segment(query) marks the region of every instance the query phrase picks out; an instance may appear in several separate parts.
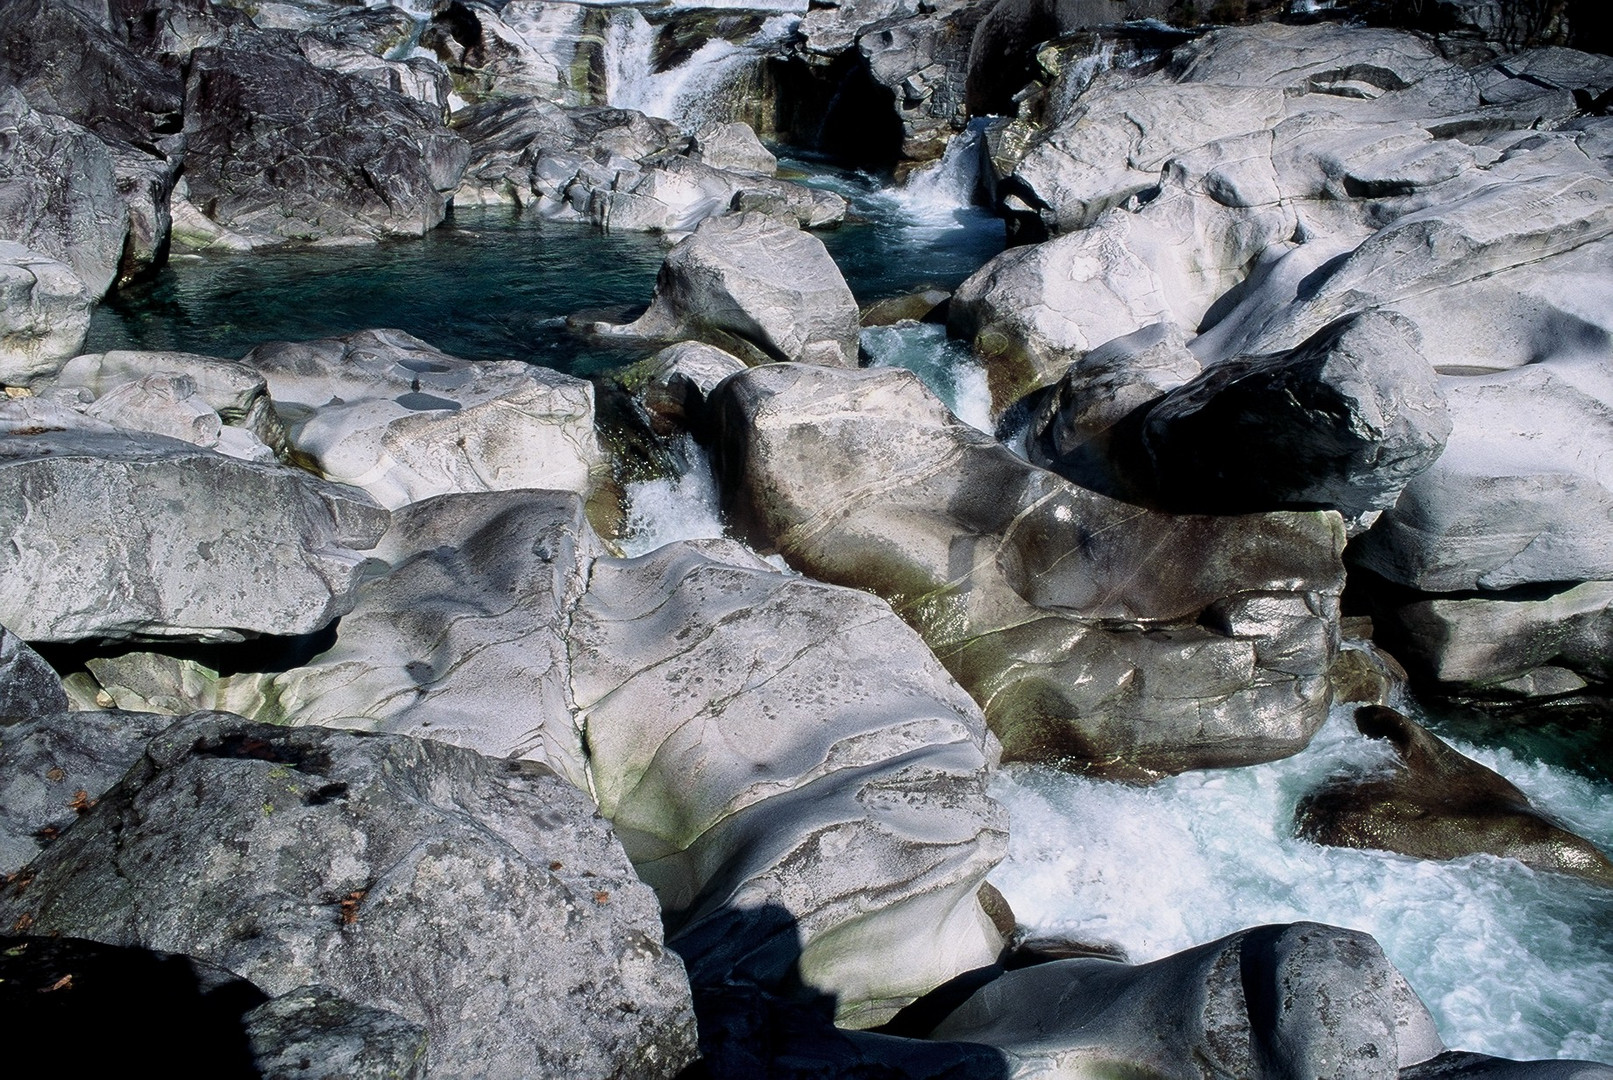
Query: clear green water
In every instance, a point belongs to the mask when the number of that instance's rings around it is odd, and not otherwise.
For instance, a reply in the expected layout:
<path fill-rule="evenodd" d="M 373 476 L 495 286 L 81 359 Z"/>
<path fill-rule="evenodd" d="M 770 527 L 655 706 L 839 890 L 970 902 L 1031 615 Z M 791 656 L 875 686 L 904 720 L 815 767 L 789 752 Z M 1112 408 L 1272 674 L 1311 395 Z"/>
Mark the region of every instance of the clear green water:
<path fill-rule="evenodd" d="M 505 207 L 458 210 L 448 223 L 423 237 L 356 247 L 199 256 L 175 260 L 154 278 L 115 293 L 95 311 L 85 349 L 174 349 L 235 358 L 264 341 L 312 339 L 376 327 L 394 327 L 410 332 L 451 354 L 471 359 L 520 359 L 575 374 L 587 374 L 631 360 L 636 354 L 580 338 L 564 328 L 563 317 L 582 309 L 648 302 L 666 249 L 658 239 L 642 234 L 603 234 L 591 227 L 562 225 L 525 218 Z"/>

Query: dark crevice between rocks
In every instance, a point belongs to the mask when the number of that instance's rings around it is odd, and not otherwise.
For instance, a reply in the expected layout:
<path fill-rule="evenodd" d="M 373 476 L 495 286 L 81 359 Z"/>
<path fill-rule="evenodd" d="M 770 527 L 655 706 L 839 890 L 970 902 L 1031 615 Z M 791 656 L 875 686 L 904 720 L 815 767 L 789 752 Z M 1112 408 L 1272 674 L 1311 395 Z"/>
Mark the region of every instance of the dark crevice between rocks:
<path fill-rule="evenodd" d="M 136 642 L 113 642 L 31 643 L 33 648 L 63 677 L 86 669 L 89 660 L 118 657 L 134 653 L 156 653 L 177 659 L 193 661 L 224 676 L 246 673 L 281 673 L 306 664 L 336 644 L 340 622 L 339 618 L 317 632 L 301 635 L 265 635 L 240 642 L 207 644 L 168 640 Z"/>
<path fill-rule="evenodd" d="M 797 58 L 769 60 L 769 80 L 775 89 L 773 132 L 790 145 L 820 153 L 842 164 L 883 174 L 891 172 L 901 159 L 904 131 L 894 92 L 874 79 L 864 58 L 855 50 L 850 50 L 827 65 L 811 64 Z"/>

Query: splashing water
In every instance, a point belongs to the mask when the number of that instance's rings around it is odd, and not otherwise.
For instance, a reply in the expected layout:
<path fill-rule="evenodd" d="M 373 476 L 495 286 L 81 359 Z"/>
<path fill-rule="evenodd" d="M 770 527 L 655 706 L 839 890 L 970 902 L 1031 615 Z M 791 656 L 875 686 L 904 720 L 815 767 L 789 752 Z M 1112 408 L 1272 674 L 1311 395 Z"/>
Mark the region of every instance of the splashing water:
<path fill-rule="evenodd" d="M 765 47 L 788 36 L 800 21 L 796 14 L 780 14 L 768 18 L 754 37 L 741 45 L 717 36 L 704 41 L 683 63 L 664 71 L 655 71 L 654 54 L 658 31 L 637 8 L 625 7 L 613 12 L 605 34 L 607 98 L 610 106 L 635 110 L 677 123 L 686 130 L 695 130 L 709 120 L 725 118 L 725 87 L 761 63 Z"/>
<path fill-rule="evenodd" d="M 987 117 L 971 121 L 967 129 L 951 137 L 940 160 L 915 171 L 900 188 L 890 189 L 884 196 L 917 224 L 963 227 L 960 214 L 973 208 L 975 193 L 981 181 L 984 130 L 994 118 Z"/>
<path fill-rule="evenodd" d="M 1347 709 L 1337 709 L 1307 751 L 1283 761 L 1249 768 L 1184 774 L 1145 788 L 1093 781 L 1038 766 L 1010 766 L 995 779 L 994 794 L 1010 809 L 1010 857 L 991 875 L 1023 923 L 1041 932 L 1116 943 L 1142 963 L 1259 923 L 1313 920 L 1370 932 L 1423 998 L 1451 1047 L 1516 1058 L 1569 1057 L 1613 1061 L 1613 894 L 1593 885 L 1484 855 L 1437 863 L 1377 852 L 1321 847 L 1292 836 L 1293 810 L 1300 797 L 1336 771 L 1369 772 L 1389 761 L 1388 745 L 1357 735 Z M 1613 844 L 1613 785 L 1452 739 L 1455 748 L 1508 777 L 1544 810 L 1605 848 Z"/>
<path fill-rule="evenodd" d="M 991 404 L 985 371 L 975 359 L 966 343 L 948 339 L 944 326 L 907 321 L 888 326 L 866 328 L 861 333 L 861 347 L 868 357 L 868 367 L 900 367 L 913 371 L 943 402 L 958 419 L 990 435 L 994 429 L 991 414 Z"/>
<path fill-rule="evenodd" d="M 626 557 L 636 557 L 678 540 L 719 538 L 725 536 L 716 481 L 708 455 L 690 436 L 679 436 L 679 450 L 689 466 L 681 476 L 661 478 L 627 485 L 628 513 L 626 527 L 619 545 Z"/>

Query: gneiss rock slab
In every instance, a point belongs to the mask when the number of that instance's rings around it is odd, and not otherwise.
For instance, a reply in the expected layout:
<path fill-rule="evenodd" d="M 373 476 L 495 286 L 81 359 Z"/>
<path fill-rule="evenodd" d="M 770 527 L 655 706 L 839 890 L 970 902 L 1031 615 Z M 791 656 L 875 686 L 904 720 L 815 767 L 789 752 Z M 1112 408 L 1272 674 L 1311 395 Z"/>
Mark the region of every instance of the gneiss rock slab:
<path fill-rule="evenodd" d="M 655 888 L 665 910 L 670 944 L 684 955 L 696 987 L 748 984 L 787 992 L 794 980 L 832 998 L 839 1024 L 871 1027 L 956 974 L 994 962 L 1002 943 L 975 895 L 1006 845 L 1006 815 L 986 794 L 985 782 L 997 750 L 978 708 L 884 602 L 868 594 L 779 573 L 730 540 L 674 543 L 634 560 L 598 560 L 571 625 L 572 684 L 585 724 L 592 788 L 642 877 Z"/>
<path fill-rule="evenodd" d="M 1613 887 L 1613 862 L 1586 840 L 1561 827 L 1535 809 L 1524 794 L 1502 776 L 1464 756 L 1419 725 L 1391 709 L 1371 705 L 1355 711 L 1357 725 L 1365 735 L 1390 740 L 1401 760 L 1388 776 L 1343 777 L 1331 780 L 1304 797 L 1296 811 L 1296 827 L 1301 835 L 1322 844 L 1393 851 L 1422 858 L 1449 859 L 1482 852 L 1515 859 L 1537 869 L 1568 873 Z"/>
<path fill-rule="evenodd" d="M 316 68 L 297 55 L 224 47 L 195 49 L 189 61 L 185 103 L 186 175 L 191 201 L 215 222 L 261 243 L 422 234 L 441 222 L 449 198 L 470 155 L 466 141 L 443 127 L 437 110 L 364 81 Z"/>
<path fill-rule="evenodd" d="M 445 1077 L 674 1077 L 694 1056 L 694 1024 L 682 965 L 662 947 L 658 909 L 586 796 L 539 765 L 495 760 L 433 741 L 251 724 L 225 713 L 192 717 L 159 736 L 124 781 L 31 865 L 32 881 L 0 900 L 0 917 L 7 926 L 27 915 L 35 933 L 62 933 L 116 944 L 187 953 L 238 973 L 276 996 L 317 983 L 365 1007 L 385 1009 L 427 1028 L 429 1075 Z"/>
<path fill-rule="evenodd" d="M 385 530 L 388 514 L 360 491 L 324 482 L 285 466 L 242 461 L 163 436 L 115 432 L 45 430 L 0 438 L 0 535 L 7 541 L 0 562 L 0 621 L 29 641 L 178 638 L 227 642 L 262 633 L 295 634 L 319 630 L 350 608 L 364 555 Z"/>
<path fill-rule="evenodd" d="M 287 442 L 330 480 L 362 488 L 389 509 L 438 495 L 458 492 L 542 488 L 587 493 L 601 457 L 593 425 L 594 393 L 589 383 L 542 367 L 515 361 L 473 362 L 450 356 L 403 331 L 379 329 L 308 342 L 281 342 L 258 346 L 241 361 L 264 378 L 277 410 L 287 423 Z"/>
<path fill-rule="evenodd" d="M 649 310 L 634 323 L 618 326 L 596 324 L 594 332 L 669 341 L 695 338 L 734 352 L 736 346 L 750 350 L 759 360 L 794 361 L 842 367 L 855 366 L 858 354 L 859 313 L 854 297 L 826 248 L 819 239 L 757 211 L 706 220 L 668 254 L 659 275 Z"/>
<path fill-rule="evenodd" d="M 956 421 L 913 374 L 897 370 L 842 371 L 799 365 L 767 365 L 734 375 L 719 385 L 714 397 L 716 461 L 728 510 L 753 539 L 821 580 L 868 589 L 890 601 L 984 709 L 1009 758 L 1061 761 L 1125 776 L 1281 758 L 1305 745 L 1325 715 L 1329 695 L 1325 675 L 1337 647 L 1336 598 L 1342 583 L 1342 523 L 1334 513 L 1282 513 L 1225 517 L 1167 515 L 1110 499 L 1027 464 L 991 439 Z"/>

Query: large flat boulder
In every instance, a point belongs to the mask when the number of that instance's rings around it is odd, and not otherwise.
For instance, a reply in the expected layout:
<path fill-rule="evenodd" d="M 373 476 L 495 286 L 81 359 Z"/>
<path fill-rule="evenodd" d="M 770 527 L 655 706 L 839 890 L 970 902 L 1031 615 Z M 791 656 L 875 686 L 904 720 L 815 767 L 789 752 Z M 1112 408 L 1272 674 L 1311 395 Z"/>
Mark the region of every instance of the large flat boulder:
<path fill-rule="evenodd" d="M 587 493 L 602 459 L 593 427 L 594 407 L 592 385 L 553 370 L 515 361 L 473 362 L 450 356 L 399 330 L 366 330 L 339 338 L 260 345 L 241 361 L 264 378 L 278 414 L 286 421 L 286 442 L 330 480 L 361 487 L 389 509 L 454 492 L 542 488 Z"/>
<path fill-rule="evenodd" d="M 683 966 L 662 946 L 659 910 L 586 796 L 542 767 L 497 761 L 460 748 L 408 738 L 255 725 L 223 713 L 190 717 L 154 740 L 133 772 L 31 865 L 32 881 L 0 902 L 6 926 L 26 915 L 35 931 L 194 955 L 245 977 L 275 996 L 317 983 L 362 1006 L 397 1013 L 428 1031 L 427 1071 L 442 1077 L 673 1077 L 694 1057 L 694 1024 Z"/>
<path fill-rule="evenodd" d="M 321 629 L 350 608 L 365 554 L 386 528 L 387 513 L 362 493 L 277 464 L 242 461 L 163 436 L 121 432 L 24 428 L 0 440 L 0 532 L 7 540 L 0 583 L 0 621 L 29 641 L 178 639 L 228 641 L 258 634 L 299 634 Z"/>
<path fill-rule="evenodd" d="M 1009 758 L 1053 761 L 1126 776 L 1279 758 L 1304 746 L 1326 712 L 1325 673 L 1336 649 L 1336 595 L 1342 584 L 1342 523 L 1334 513 L 1288 513 L 1218 517 L 1167 515 L 1119 502 L 1035 468 L 952 417 L 911 373 L 895 370 L 839 371 L 802 365 L 768 365 L 727 378 L 714 393 L 716 463 L 731 517 L 755 542 L 822 580 L 868 589 L 890 601 L 983 707 Z"/>

